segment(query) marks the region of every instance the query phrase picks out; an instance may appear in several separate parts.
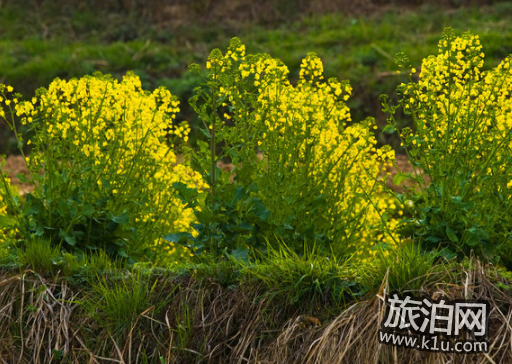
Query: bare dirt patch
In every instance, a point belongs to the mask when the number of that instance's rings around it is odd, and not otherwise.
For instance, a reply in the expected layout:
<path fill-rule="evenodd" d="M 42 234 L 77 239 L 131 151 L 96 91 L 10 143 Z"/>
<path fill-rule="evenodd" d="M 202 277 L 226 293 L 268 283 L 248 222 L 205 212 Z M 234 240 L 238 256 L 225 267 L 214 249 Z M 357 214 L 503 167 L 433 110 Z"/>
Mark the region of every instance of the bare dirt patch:
<path fill-rule="evenodd" d="M 6 158 L 6 163 L 4 168 L 9 174 L 12 184 L 18 188 L 20 195 L 24 196 L 29 192 L 33 191 L 33 186 L 29 184 L 21 182 L 17 176 L 19 174 L 23 174 L 28 175 L 29 173 L 23 157 L 18 155 L 11 155 Z M 392 181 L 394 176 L 400 172 L 414 174 L 414 168 L 410 163 L 407 156 L 403 155 L 396 155 L 395 166 L 389 167 L 380 175 L 383 179 L 388 172 L 391 175 L 385 180 L 386 187 L 397 193 L 401 193 L 404 192 L 403 184 L 407 187 L 411 187 L 411 183 L 405 180 L 402 185 L 395 185 Z M 220 161 L 216 164 L 225 172 L 231 173 L 234 168 L 233 164 Z"/>
<path fill-rule="evenodd" d="M 396 193 L 404 193 L 404 187 L 409 188 L 413 187 L 413 183 L 409 180 L 405 180 L 399 185 L 395 185 L 393 182 L 393 178 L 396 174 L 400 173 L 409 173 L 414 176 L 415 175 L 423 174 L 423 177 L 428 184 L 430 181 L 429 176 L 425 175 L 423 171 L 419 169 L 415 169 L 409 161 L 408 156 L 404 155 L 397 154 L 394 166 L 386 168 L 385 172 L 381 173 L 383 178 L 387 172 L 391 175 L 387 178 L 385 183 L 387 187 Z"/>
<path fill-rule="evenodd" d="M 23 196 L 29 192 L 33 191 L 33 186 L 29 184 L 21 182 L 17 176 L 19 174 L 25 174 L 27 177 L 30 171 L 27 169 L 25 161 L 23 157 L 18 155 L 9 155 L 6 159 L 4 170 L 8 172 L 11 180 L 12 185 L 16 186 L 21 196 Z"/>
<path fill-rule="evenodd" d="M 404 187 L 411 187 L 412 185 L 410 181 L 405 181 L 399 185 L 395 185 L 392 180 L 395 175 L 399 173 L 410 173 L 414 176 L 414 168 L 409 161 L 407 155 L 396 155 L 395 165 L 391 167 L 386 167 L 386 169 L 381 173 L 380 178 L 384 178 L 388 172 L 391 175 L 386 178 L 385 183 L 386 187 L 390 189 L 396 193 L 400 193 L 404 192 Z M 234 166 L 232 163 L 222 162 L 224 161 L 220 161 L 216 163 L 218 167 L 225 172 L 232 173 Z M 262 159 L 264 157 L 260 154 L 258 154 L 258 158 Z M 234 172 L 232 178 L 231 176 L 231 181 L 234 181 Z M 417 174 L 422 171 L 417 170 Z"/>

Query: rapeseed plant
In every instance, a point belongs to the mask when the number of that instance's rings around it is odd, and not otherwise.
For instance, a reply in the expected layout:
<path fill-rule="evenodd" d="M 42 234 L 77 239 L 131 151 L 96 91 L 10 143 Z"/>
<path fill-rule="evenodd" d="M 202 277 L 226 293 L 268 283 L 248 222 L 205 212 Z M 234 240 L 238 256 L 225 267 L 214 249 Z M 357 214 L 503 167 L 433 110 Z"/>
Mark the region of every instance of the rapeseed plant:
<path fill-rule="evenodd" d="M 186 255 L 182 248 L 178 250 L 159 238 L 169 231 L 193 231 L 191 225 L 195 220 L 194 212 L 182 204 L 171 187 L 174 182 L 181 182 L 192 188 L 203 187 L 200 177 L 184 163 L 178 163 L 174 148 L 181 142 L 187 142 L 189 129 L 186 123 L 174 123 L 175 115 L 179 111 L 177 99 L 162 87 L 150 92 L 142 90 L 139 77 L 129 72 L 120 82 L 109 76 L 98 74 L 68 81 L 56 79 L 45 89 L 39 89 L 31 100 L 20 102 L 16 96 L 12 103 L 4 96 L 4 103 L 29 131 L 27 143 L 32 149 L 30 157 L 25 157 L 36 189 L 33 194 L 29 194 L 23 208 L 25 223 L 21 233 L 24 238 L 33 235 L 44 235 L 67 249 L 91 250 L 104 249 L 110 254 L 137 259 L 152 250 L 165 249 L 180 256 Z M 23 145 L 23 138 L 16 133 L 19 145 Z M 7 123 L 16 132 L 13 119 Z"/>
<path fill-rule="evenodd" d="M 510 57 L 505 58 L 498 66 L 489 71 L 483 71 L 484 55 L 479 37 L 469 32 L 457 37 L 448 27 L 439 43 L 439 53 L 423 60 L 417 81 L 412 79 L 397 89 L 401 96 L 400 105 L 414 119 L 414 129 L 406 128 L 400 131 L 402 143 L 408 152 L 411 163 L 425 172 L 429 180 L 420 175 L 416 176 L 421 191 L 410 191 L 407 197 L 415 201 L 417 214 L 408 220 L 409 234 L 420 240 L 427 249 L 436 250 L 440 245 L 447 254 L 469 255 L 472 251 L 487 259 L 509 263 L 512 249 L 511 187 L 512 165 L 512 103 L 511 98 L 512 66 Z M 406 66 L 407 59 L 402 56 L 400 63 Z M 396 123 L 391 116 L 390 123 L 395 127 Z M 389 111 L 394 111 L 394 107 L 387 106 Z"/>
<path fill-rule="evenodd" d="M 258 197 L 270 211 L 270 217 L 255 223 L 260 225 L 258 232 L 266 228 L 266 237 L 273 241 L 277 236 L 299 251 L 306 240 L 323 242 L 324 248 L 345 256 L 355 254 L 362 260 L 373 255 L 378 245 L 394 245 L 396 238 L 388 232 L 397 223 L 390 215 L 400 207 L 376 180 L 384 167 L 393 164 L 394 152 L 390 147 L 377 148 L 372 129 L 376 127 L 372 118 L 360 123 L 353 123 L 346 102 L 352 93 L 348 81 L 339 82 L 335 79 L 323 80 L 323 62 L 314 54 L 308 54 L 302 63 L 297 85 L 290 83 L 288 68 L 279 60 L 263 54 L 245 55 L 245 46 L 235 37 L 224 55 L 220 50 L 213 50 L 205 66 L 209 72 L 203 88 L 196 89 L 197 94 L 190 102 L 206 124 L 211 149 L 219 148 L 221 157 L 229 156 L 234 164 L 237 184 L 244 186 L 256 186 L 249 195 Z M 213 179 L 207 162 L 201 165 L 211 187 L 220 190 L 223 182 L 229 184 L 226 178 Z M 205 161 L 218 153 L 208 154 L 206 146 L 202 151 Z M 258 246 L 266 246 L 264 237 L 260 236 Z M 198 73 L 199 66 L 193 65 L 191 69 Z M 263 153 L 263 159 L 257 158 L 256 152 Z"/>
<path fill-rule="evenodd" d="M 7 228 L 8 223 L 7 225 L 3 220 L 0 229 L 0 244 L 4 244 L 10 240 L 9 237 L 9 233 L 10 229 Z M 3 198 L 3 197 L 0 196 L 0 219 L 4 220 L 8 218 L 7 210 L 7 206 Z"/>
<path fill-rule="evenodd" d="M 13 203 L 16 205 L 19 200 L 19 196 L 17 188 L 11 184 L 11 180 L 7 174 L 3 172 L 5 165 L 5 160 L 1 160 L 0 163 L 0 246 L 6 247 L 15 241 L 18 230 L 19 222 L 14 218 L 10 214 L 14 208 L 14 206 L 9 206 L 9 203 Z"/>

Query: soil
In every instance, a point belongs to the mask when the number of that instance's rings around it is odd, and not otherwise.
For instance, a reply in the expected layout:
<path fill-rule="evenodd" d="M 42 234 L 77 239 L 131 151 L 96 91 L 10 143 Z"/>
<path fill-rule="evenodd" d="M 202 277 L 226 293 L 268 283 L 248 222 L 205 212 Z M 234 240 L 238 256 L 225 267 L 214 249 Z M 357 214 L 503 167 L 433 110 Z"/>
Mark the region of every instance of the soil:
<path fill-rule="evenodd" d="M 381 173 L 381 178 L 384 178 L 387 173 L 390 173 L 390 176 L 386 179 L 385 183 L 386 187 L 390 189 L 396 193 L 401 193 L 405 191 L 402 185 L 396 185 L 392 182 L 393 178 L 396 174 L 400 172 L 405 173 L 413 173 L 415 168 L 410 164 L 407 155 L 396 155 L 395 165 L 391 167 L 387 167 L 386 170 Z M 234 169 L 234 165 L 230 163 L 226 163 L 222 161 L 217 162 L 217 166 L 225 172 L 230 172 Z M 403 184 L 407 187 L 411 186 L 410 182 L 404 180 Z M 262 157 L 259 153 L 258 157 L 261 159 Z M 234 180 L 232 177 L 232 181 Z"/>
<path fill-rule="evenodd" d="M 7 157 L 4 169 L 9 172 L 11 183 L 18 188 L 19 193 L 23 196 L 32 191 L 34 187 L 29 184 L 21 182 L 17 176 L 18 174 L 22 173 L 28 176 L 29 172 L 26 166 L 23 157 L 18 155 L 11 155 Z M 382 175 L 383 178 L 386 172 L 392 174 L 386 179 L 386 186 L 390 189 L 397 193 L 400 193 L 404 191 L 404 187 L 393 184 L 392 179 L 398 172 L 409 173 L 407 172 L 413 173 L 413 166 L 408 162 L 408 157 L 404 155 L 396 155 L 396 159 L 395 166 L 386 168 L 386 171 Z M 224 172 L 231 172 L 234 167 L 231 163 L 225 163 L 219 160 L 218 165 Z M 411 185 L 406 182 L 403 183 L 408 187 Z"/>
<path fill-rule="evenodd" d="M 27 168 L 23 157 L 18 155 L 11 155 L 6 158 L 6 161 L 4 169 L 9 172 L 9 176 L 11 180 L 12 185 L 16 186 L 21 196 L 23 196 L 29 192 L 33 191 L 33 186 L 26 183 L 22 183 L 16 175 L 22 173 L 28 176 L 29 172 Z"/>
<path fill-rule="evenodd" d="M 396 193 L 404 193 L 404 186 L 408 188 L 412 187 L 412 183 L 409 181 L 403 181 L 401 185 L 396 185 L 392 182 L 393 178 L 396 174 L 400 172 L 405 173 L 410 173 L 414 176 L 414 168 L 409 161 L 407 155 L 396 155 L 395 166 L 386 168 L 386 172 L 391 174 L 386 180 L 386 186 L 390 189 Z M 429 182 L 429 175 L 424 175 L 423 177 L 428 184 Z M 418 174 L 422 173 L 421 169 L 416 171 L 417 175 Z"/>

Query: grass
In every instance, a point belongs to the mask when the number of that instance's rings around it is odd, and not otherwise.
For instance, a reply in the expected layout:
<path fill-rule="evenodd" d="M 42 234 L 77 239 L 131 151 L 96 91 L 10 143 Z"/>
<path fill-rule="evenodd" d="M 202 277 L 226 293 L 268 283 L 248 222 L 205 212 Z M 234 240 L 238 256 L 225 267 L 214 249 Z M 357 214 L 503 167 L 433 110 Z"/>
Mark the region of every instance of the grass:
<path fill-rule="evenodd" d="M 431 272 L 436 261 L 436 255 L 433 253 L 424 253 L 418 245 L 409 240 L 404 242 L 400 247 L 383 252 L 379 252 L 378 258 L 374 264 L 359 267 L 358 271 L 358 275 L 362 280 L 362 284 L 368 291 L 377 292 L 384 282 L 386 288 L 388 292 L 402 290 L 419 291 Z"/>
<path fill-rule="evenodd" d="M 16 250 L 14 247 L 7 244 L 0 244 L 0 270 L 4 270 L 8 271 L 11 270 L 18 269 L 19 266 L 18 261 L 18 255 Z"/>
<path fill-rule="evenodd" d="M 308 307 L 326 307 L 331 305 L 337 308 L 343 307 L 347 300 L 353 300 L 359 293 L 354 272 L 347 263 L 339 264 L 334 257 L 328 257 L 318 251 L 315 247 L 307 248 L 303 255 L 299 256 L 284 244 L 276 248 L 269 247 L 268 255 L 261 260 L 247 266 L 243 271 L 247 279 L 262 282 L 266 288 L 268 297 L 285 302 L 291 306 L 301 303 L 306 303 Z"/>
<path fill-rule="evenodd" d="M 274 257 L 275 278 L 246 272 L 251 279 L 242 274 L 234 285 L 224 286 L 206 276 L 193 278 L 189 273 L 176 274 L 170 271 L 123 270 L 98 276 L 78 286 L 63 277 L 45 277 L 32 271 L 23 271 L 16 274 L 0 274 L 0 327 L 2 334 L 0 357 L 7 362 L 30 363 L 66 362 L 72 363 L 117 361 L 127 363 L 215 363 L 241 360 L 251 362 L 316 364 L 330 362 L 336 357 L 339 362 L 382 363 L 394 362 L 411 363 L 420 361 L 423 353 L 419 351 L 398 349 L 378 345 L 376 337 L 379 326 L 383 291 L 371 292 L 357 300 L 349 300 L 324 314 L 330 306 L 302 298 L 299 302 L 292 302 L 286 298 L 303 292 L 302 287 L 294 291 L 289 284 L 286 294 L 277 296 L 261 295 L 272 290 L 267 283 L 293 276 L 293 272 L 282 274 L 276 270 L 287 260 L 294 260 L 296 268 L 302 258 L 278 255 Z M 494 310 L 490 318 L 489 355 L 495 363 L 507 363 L 511 353 L 510 345 L 500 345 L 512 332 L 508 323 L 512 313 L 511 274 L 468 258 L 465 262 L 434 265 L 433 270 L 444 274 L 430 273 L 415 294 L 441 294 L 449 298 L 488 299 Z M 431 363 L 444 363 L 450 360 L 470 364 L 473 357 L 454 354 L 433 353 L 430 357 Z M 224 270 L 230 265 L 235 271 L 241 267 L 239 262 L 225 263 Z M 267 272 L 272 263 L 268 261 L 262 265 L 260 273 Z"/>
<path fill-rule="evenodd" d="M 34 240 L 18 252 L 18 269 L 5 270 L 13 254 L 6 247 L 0 257 L 0 325 L 3 335 L 0 344 L 0 358 L 7 362 L 30 363 L 66 362 L 71 363 L 114 361 L 130 363 L 215 363 L 241 360 L 251 362 L 321 364 L 337 357 L 340 362 L 376 363 L 399 362 L 410 363 L 419 362 L 422 352 L 402 349 L 394 351 L 377 343 L 377 331 L 380 326 L 384 296 L 395 290 L 410 292 L 415 296 L 440 294 L 450 299 L 484 299 L 489 301 L 494 310 L 490 318 L 490 344 L 494 345 L 489 354 L 496 363 L 506 363 L 511 354 L 510 346 L 498 344 L 512 333 L 508 320 L 512 317 L 512 273 L 469 258 L 461 262 L 435 261 L 435 254 L 425 254 L 411 242 L 406 242 L 394 252 L 379 255 L 372 263 L 354 267 L 348 262 L 342 265 L 309 246 L 301 255 L 292 252 L 283 245 L 257 260 L 247 261 L 222 258 L 218 262 L 203 257 L 199 262 L 183 263 L 167 268 L 138 264 L 129 269 L 101 254 L 78 258 L 66 253 L 59 259 L 60 250 L 43 240 Z M 470 357 L 439 353 L 432 355 L 432 363 L 443 363 L 449 360 L 470 364 Z"/>
<path fill-rule="evenodd" d="M 65 276 L 80 280 L 84 280 L 96 277 L 97 274 L 103 274 L 111 272 L 124 267 L 124 263 L 117 261 L 112 261 L 104 251 L 99 250 L 98 252 L 90 255 L 77 256 L 69 253 L 63 253 L 61 261 L 61 268 Z"/>
<path fill-rule="evenodd" d="M 84 306 L 87 312 L 105 328 L 111 332 L 118 335 L 122 333 L 126 334 L 134 322 L 136 322 L 139 316 L 147 312 L 152 310 L 157 313 L 162 305 L 154 305 L 152 299 L 157 302 L 154 298 L 157 292 L 155 290 L 158 284 L 161 291 L 165 289 L 165 284 L 159 284 L 159 279 L 152 280 L 150 277 L 144 277 L 140 270 L 133 270 L 131 271 L 117 271 L 108 276 L 100 275 L 91 280 L 92 293 L 81 302 Z M 161 297 L 164 301 L 170 297 Z M 174 291 L 172 289 L 170 296 Z"/>
<path fill-rule="evenodd" d="M 18 254 L 17 258 L 21 267 L 29 267 L 34 270 L 46 274 L 53 274 L 57 272 L 58 268 L 58 260 L 61 255 L 61 250 L 59 246 L 52 246 L 49 240 L 41 238 L 35 238 L 26 242 L 25 246 L 18 250 Z"/>

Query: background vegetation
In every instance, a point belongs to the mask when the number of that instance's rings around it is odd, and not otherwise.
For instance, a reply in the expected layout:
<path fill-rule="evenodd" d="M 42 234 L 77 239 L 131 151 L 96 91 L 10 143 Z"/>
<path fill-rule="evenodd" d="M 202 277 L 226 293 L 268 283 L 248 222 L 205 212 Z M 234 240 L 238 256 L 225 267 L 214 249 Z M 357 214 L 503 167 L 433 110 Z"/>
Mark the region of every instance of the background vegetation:
<path fill-rule="evenodd" d="M 412 65 L 418 66 L 425 55 L 434 53 L 441 30 L 449 26 L 460 32 L 470 30 L 480 35 L 485 48 L 487 70 L 512 51 L 512 3 L 505 1 L 436 1 L 432 0 L 402 1 L 381 0 L 349 1 L 249 1 L 199 1 L 177 2 L 160 0 L 146 1 L 3 1 L 0 10 L 0 82 L 10 84 L 27 97 L 42 85 L 48 85 L 55 77 L 70 78 L 101 71 L 119 77 L 131 69 L 141 77 L 143 88 L 152 89 L 161 85 L 167 86 L 182 102 L 178 120 L 185 119 L 193 123 L 192 140 L 196 139 L 198 122 L 187 102 L 198 81 L 198 77 L 184 71 L 191 62 L 202 63 L 212 48 L 224 48 L 232 37 L 239 37 L 247 47 L 247 53 L 264 52 L 282 60 L 289 68 L 293 78 L 297 79 L 300 62 L 307 52 L 316 52 L 324 62 L 325 76 L 349 80 L 354 90 L 348 105 L 355 121 L 371 116 L 376 117 L 380 129 L 386 124 L 377 95 L 395 89 L 397 85 L 407 80 L 406 75 L 396 75 L 392 56 L 401 50 L 410 56 Z M 0 153 L 13 153 L 15 145 L 13 139 L 0 142 Z M 391 137 L 378 133 L 380 143 L 389 142 Z"/>

